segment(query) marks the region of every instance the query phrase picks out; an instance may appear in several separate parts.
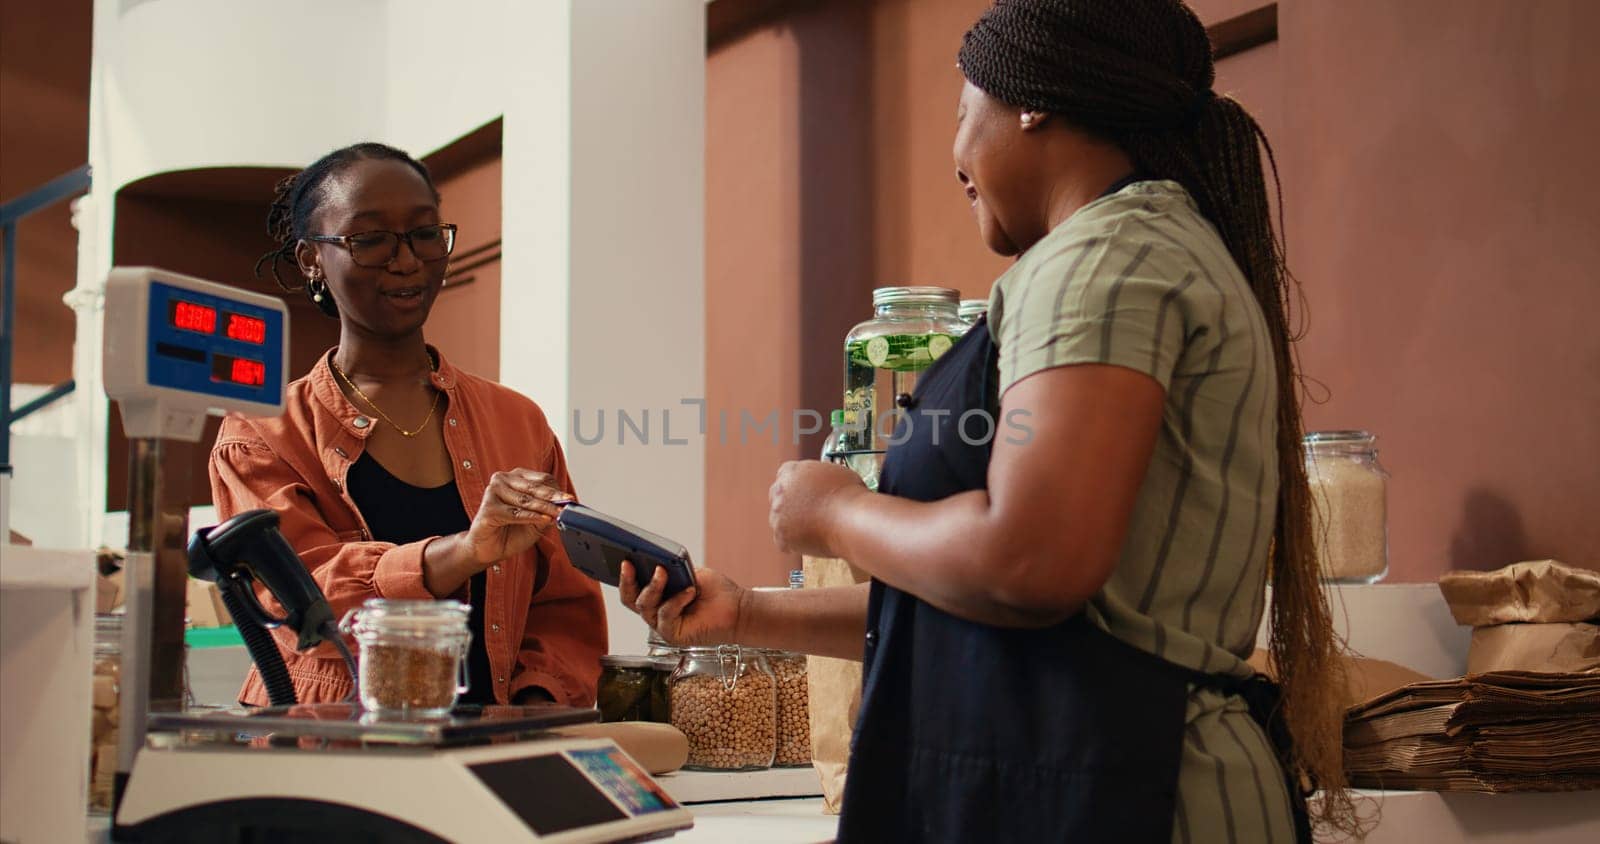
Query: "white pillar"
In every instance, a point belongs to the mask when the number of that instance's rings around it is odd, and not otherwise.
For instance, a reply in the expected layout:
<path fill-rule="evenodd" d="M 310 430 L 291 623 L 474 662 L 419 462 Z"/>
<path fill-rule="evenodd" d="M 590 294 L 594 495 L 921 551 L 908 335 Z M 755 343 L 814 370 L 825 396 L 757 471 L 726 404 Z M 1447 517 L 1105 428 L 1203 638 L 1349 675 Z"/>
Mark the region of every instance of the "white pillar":
<path fill-rule="evenodd" d="M 503 193 L 505 248 L 501 309 L 501 380 L 540 403 L 563 441 L 580 495 L 587 503 L 681 542 L 700 560 L 704 549 L 704 442 L 699 431 L 701 405 L 684 404 L 704 397 L 704 160 L 705 10 L 703 0 L 562 1 L 511 7 L 507 30 L 521 36 L 508 64 Z M 642 652 L 643 626 L 612 604 L 613 651 Z M 638 422 L 648 415 L 647 438 L 630 431 L 619 444 L 619 409 Z M 581 415 L 584 444 L 573 429 L 574 414 Z M 600 415 L 605 419 L 604 438 L 593 443 Z"/>
<path fill-rule="evenodd" d="M 79 494 L 71 502 L 62 502 L 75 534 L 69 547 L 94 548 L 104 544 L 121 547 L 127 537 L 104 537 L 104 517 L 107 492 L 108 435 L 110 420 L 109 404 L 104 391 L 103 364 L 103 323 L 104 282 L 108 267 L 111 230 L 110 193 L 103 188 L 72 202 L 72 224 L 79 234 L 76 286 L 63 297 L 64 303 L 74 311 L 76 331 L 73 350 L 73 377 L 76 385 L 71 399 L 77 442 L 75 467 Z"/>

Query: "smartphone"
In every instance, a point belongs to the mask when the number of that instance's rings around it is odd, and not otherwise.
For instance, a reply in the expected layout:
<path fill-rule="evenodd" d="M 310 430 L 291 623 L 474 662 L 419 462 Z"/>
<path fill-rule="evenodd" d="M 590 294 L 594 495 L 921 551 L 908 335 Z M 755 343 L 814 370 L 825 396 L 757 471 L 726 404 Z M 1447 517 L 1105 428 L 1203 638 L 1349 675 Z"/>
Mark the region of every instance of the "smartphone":
<path fill-rule="evenodd" d="M 694 585 L 693 566 L 687 549 L 680 544 L 575 502 L 564 507 L 556 520 L 563 545 L 572 564 L 592 579 L 614 586 L 619 585 L 623 560 L 633 563 L 637 586 L 642 589 L 652 580 L 658 567 L 666 567 L 668 579 L 663 597 L 670 597 Z"/>

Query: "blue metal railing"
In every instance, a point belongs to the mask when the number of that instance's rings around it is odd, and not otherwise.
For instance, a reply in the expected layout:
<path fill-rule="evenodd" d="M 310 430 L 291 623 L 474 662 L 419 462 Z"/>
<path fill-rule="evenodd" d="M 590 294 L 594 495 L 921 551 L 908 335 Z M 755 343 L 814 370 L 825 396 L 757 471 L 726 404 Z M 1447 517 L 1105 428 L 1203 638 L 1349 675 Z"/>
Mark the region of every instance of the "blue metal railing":
<path fill-rule="evenodd" d="M 14 340 L 16 236 L 16 224 L 30 214 L 87 191 L 91 183 L 91 172 L 87 164 L 57 177 L 12 201 L 0 205 L 0 226 L 3 230 L 3 302 L 0 306 L 0 379 L 0 472 L 10 473 L 10 427 L 11 423 L 71 393 L 76 383 L 71 379 L 53 387 L 44 394 L 13 410 L 11 403 Z"/>

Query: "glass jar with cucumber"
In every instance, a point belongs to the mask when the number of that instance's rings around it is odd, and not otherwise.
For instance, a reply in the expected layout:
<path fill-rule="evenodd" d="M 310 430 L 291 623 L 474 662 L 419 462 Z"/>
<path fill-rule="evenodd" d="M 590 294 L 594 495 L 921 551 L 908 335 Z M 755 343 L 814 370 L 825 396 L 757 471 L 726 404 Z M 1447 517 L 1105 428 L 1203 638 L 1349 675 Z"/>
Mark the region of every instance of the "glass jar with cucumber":
<path fill-rule="evenodd" d="M 969 327 L 958 317 L 959 292 L 948 288 L 919 286 L 878 288 L 873 292 L 874 318 L 855 326 L 845 338 L 845 388 L 843 400 L 843 429 L 838 433 L 833 458 L 852 467 L 871 488 L 875 490 L 887 439 L 893 432 L 893 421 L 885 418 L 913 392 L 918 375 L 944 354 Z"/>

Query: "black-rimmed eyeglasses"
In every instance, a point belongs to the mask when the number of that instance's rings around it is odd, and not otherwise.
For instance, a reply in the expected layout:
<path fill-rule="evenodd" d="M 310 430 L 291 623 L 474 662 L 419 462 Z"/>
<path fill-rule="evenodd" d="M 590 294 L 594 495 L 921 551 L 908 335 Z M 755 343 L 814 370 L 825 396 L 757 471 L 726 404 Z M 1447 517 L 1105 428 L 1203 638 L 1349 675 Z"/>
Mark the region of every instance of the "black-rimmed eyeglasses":
<path fill-rule="evenodd" d="M 419 261 L 430 262 L 445 259 L 453 250 L 457 226 L 453 224 L 435 224 L 416 228 L 404 233 L 382 230 L 377 230 L 347 235 L 308 235 L 305 239 L 316 242 L 335 243 L 345 246 L 355 264 L 370 268 L 385 267 L 397 257 L 400 243 L 405 241 Z"/>

